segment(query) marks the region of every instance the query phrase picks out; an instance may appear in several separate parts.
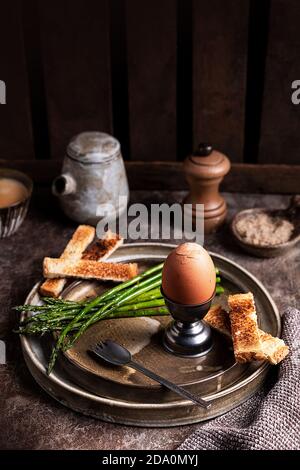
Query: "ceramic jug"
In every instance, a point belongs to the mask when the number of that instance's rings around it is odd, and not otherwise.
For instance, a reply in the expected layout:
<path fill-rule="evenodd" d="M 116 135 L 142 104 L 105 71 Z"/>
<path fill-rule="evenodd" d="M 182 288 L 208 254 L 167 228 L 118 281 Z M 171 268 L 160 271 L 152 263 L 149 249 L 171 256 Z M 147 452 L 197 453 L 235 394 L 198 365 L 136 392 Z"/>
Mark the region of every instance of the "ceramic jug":
<path fill-rule="evenodd" d="M 96 225 L 101 218 L 110 214 L 111 218 L 120 216 L 127 208 L 129 193 L 127 178 L 118 140 L 108 134 L 99 132 L 83 132 L 72 138 L 67 148 L 63 163 L 62 173 L 52 183 L 52 193 L 59 198 L 62 209 L 68 217 L 80 223 Z"/>

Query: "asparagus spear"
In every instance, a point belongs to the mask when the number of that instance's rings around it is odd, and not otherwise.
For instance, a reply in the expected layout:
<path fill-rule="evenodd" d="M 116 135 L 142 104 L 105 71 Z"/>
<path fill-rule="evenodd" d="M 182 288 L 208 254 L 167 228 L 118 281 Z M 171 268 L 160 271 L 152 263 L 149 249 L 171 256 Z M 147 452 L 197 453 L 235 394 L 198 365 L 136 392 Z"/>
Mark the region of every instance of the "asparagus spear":
<path fill-rule="evenodd" d="M 92 323 L 99 320 L 105 316 L 105 314 L 111 314 L 127 301 L 136 297 L 144 292 L 160 285 L 161 280 L 157 280 L 153 282 L 152 278 L 142 284 L 141 282 L 139 289 L 126 292 L 115 301 L 108 304 L 96 311 L 81 327 L 75 335 L 72 340 L 71 345 L 73 345 L 76 340 L 83 334 Z"/>
<path fill-rule="evenodd" d="M 137 309 L 133 309 L 128 306 L 125 308 L 116 311 L 111 314 L 107 314 L 102 320 L 134 317 L 155 316 L 169 315 L 169 312 L 166 306 L 162 305 L 163 306 L 158 306 L 146 307 Z M 68 318 L 66 319 L 59 319 L 51 320 L 47 323 L 43 323 L 40 325 L 36 323 L 31 324 L 24 326 L 20 325 L 19 329 L 14 331 L 19 334 L 34 335 L 41 335 L 48 332 L 52 332 L 61 331 L 66 325 L 69 320 Z M 73 326 L 72 332 L 77 331 L 83 323 L 81 321 Z"/>
<path fill-rule="evenodd" d="M 148 285 L 148 289 L 159 286 L 159 284 L 151 286 L 153 279 L 160 279 L 156 282 L 160 283 L 161 272 L 144 281 L 142 280 L 154 272 L 161 271 L 163 263 L 146 271 L 142 274 L 136 277 L 131 280 L 119 285 L 94 299 L 85 306 L 80 312 L 62 331 L 55 346 L 52 351 L 47 373 L 50 374 L 54 366 L 60 349 L 62 348 L 68 334 L 76 323 L 82 319 L 91 309 L 99 304 L 104 299 L 108 300 L 108 303 L 88 319 L 81 327 L 77 333 L 74 341 L 83 333 L 95 318 L 96 315 L 99 320 L 102 314 L 116 303 L 116 307 L 122 305 L 122 301 L 127 300 L 135 294 L 137 295 L 146 291 L 145 290 L 144 284 Z M 115 294 L 125 289 L 125 287 L 130 287 L 125 292 L 115 296 Z"/>

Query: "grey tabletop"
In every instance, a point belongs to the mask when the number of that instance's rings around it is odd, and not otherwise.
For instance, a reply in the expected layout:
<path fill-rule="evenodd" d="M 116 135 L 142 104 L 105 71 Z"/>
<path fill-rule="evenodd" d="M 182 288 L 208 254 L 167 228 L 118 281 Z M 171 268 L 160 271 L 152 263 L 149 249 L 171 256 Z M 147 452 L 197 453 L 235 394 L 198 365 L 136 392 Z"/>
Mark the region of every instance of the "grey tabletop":
<path fill-rule="evenodd" d="M 34 283 L 41 279 L 42 271 L 42 260 L 44 256 L 59 256 L 76 225 L 69 221 L 62 215 L 46 189 L 38 189 L 35 193 L 27 218 L 20 230 L 10 238 L 0 240 L 0 339 L 6 343 L 6 364 L 0 364 L 0 449 L 175 449 L 198 425 L 159 429 L 136 428 L 105 423 L 76 413 L 62 406 L 41 390 L 29 373 L 23 359 L 18 338 L 12 331 L 17 321 L 17 316 L 12 309 L 13 305 L 21 304 Z M 219 232 L 206 238 L 204 246 L 215 252 L 220 253 L 241 264 L 260 279 L 269 290 L 281 311 L 288 305 L 300 307 L 300 251 L 297 247 L 283 257 L 270 259 L 261 259 L 252 257 L 242 252 L 234 243 L 226 224 Z M 229 209 L 228 221 L 236 211 L 247 208 L 264 206 L 270 208 L 279 208 L 287 206 L 290 197 L 275 195 L 225 194 Z M 131 194 L 132 202 L 142 202 L 146 204 L 181 201 L 184 192 L 137 192 Z"/>

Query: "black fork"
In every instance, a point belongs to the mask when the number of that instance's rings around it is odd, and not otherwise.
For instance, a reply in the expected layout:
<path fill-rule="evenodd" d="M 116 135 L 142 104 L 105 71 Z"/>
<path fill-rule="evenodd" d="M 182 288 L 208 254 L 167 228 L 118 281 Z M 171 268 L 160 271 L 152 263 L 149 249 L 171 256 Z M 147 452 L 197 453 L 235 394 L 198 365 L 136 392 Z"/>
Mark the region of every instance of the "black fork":
<path fill-rule="evenodd" d="M 90 352 L 111 364 L 121 366 L 126 365 L 142 373 L 148 377 L 181 396 L 206 409 L 210 408 L 211 404 L 205 400 L 192 394 L 188 391 L 151 371 L 140 364 L 132 360 L 131 353 L 126 348 L 111 340 L 105 340 L 107 341 L 100 342 L 91 348 Z"/>

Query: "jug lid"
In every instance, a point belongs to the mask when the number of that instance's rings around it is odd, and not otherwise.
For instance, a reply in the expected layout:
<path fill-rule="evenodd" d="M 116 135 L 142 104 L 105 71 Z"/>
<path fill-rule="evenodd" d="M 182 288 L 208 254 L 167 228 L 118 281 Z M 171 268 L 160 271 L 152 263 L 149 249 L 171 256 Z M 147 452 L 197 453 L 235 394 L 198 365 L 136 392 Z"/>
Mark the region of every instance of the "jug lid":
<path fill-rule="evenodd" d="M 73 137 L 67 147 L 67 154 L 69 157 L 82 163 L 100 163 L 108 161 L 120 152 L 120 145 L 119 141 L 109 134 L 95 131 L 91 131 L 87 132 L 83 132 Z"/>

